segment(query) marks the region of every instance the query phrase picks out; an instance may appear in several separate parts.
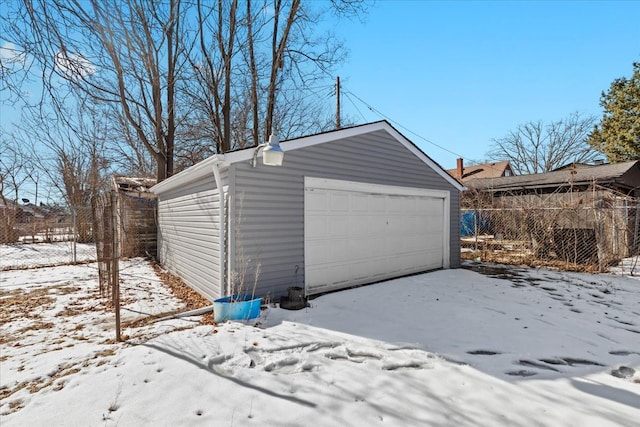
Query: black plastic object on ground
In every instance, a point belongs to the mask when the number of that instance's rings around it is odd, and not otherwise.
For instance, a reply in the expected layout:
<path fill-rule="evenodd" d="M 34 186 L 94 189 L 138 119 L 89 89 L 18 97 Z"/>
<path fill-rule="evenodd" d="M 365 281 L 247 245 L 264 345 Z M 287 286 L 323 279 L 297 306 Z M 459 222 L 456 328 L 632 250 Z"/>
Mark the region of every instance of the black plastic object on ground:
<path fill-rule="evenodd" d="M 288 290 L 288 296 L 282 296 L 280 302 L 280 307 L 284 309 L 293 310 L 298 310 L 307 307 L 307 299 L 304 295 L 304 289 L 300 287 L 289 287 Z"/>

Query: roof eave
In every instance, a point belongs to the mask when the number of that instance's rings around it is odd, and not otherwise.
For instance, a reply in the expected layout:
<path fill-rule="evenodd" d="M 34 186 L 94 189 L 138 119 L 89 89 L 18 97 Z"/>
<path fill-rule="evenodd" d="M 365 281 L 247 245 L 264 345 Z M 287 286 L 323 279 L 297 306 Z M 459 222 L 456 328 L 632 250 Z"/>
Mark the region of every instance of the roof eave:
<path fill-rule="evenodd" d="M 157 195 L 174 189 L 187 184 L 192 181 L 208 175 L 213 176 L 212 166 L 220 163 L 226 166 L 229 164 L 225 161 L 225 155 L 221 154 L 216 154 L 158 183 L 149 189 L 152 192 Z"/>

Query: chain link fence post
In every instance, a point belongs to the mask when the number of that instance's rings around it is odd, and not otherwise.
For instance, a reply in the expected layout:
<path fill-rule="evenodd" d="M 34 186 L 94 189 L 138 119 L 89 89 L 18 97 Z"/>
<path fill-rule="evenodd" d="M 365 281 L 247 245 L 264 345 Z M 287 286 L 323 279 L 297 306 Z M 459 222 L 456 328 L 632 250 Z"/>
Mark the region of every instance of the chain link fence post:
<path fill-rule="evenodd" d="M 116 191 L 111 191 L 111 214 L 112 218 L 111 222 L 112 228 L 112 278 L 113 300 L 115 313 L 116 331 L 116 341 L 121 342 L 120 307 L 119 270 L 119 253 L 118 220 L 118 199 Z"/>
<path fill-rule="evenodd" d="M 77 215 L 77 211 L 75 207 L 71 205 L 72 221 L 73 236 L 72 241 L 72 262 L 75 263 L 77 262 L 77 242 L 78 238 Z"/>

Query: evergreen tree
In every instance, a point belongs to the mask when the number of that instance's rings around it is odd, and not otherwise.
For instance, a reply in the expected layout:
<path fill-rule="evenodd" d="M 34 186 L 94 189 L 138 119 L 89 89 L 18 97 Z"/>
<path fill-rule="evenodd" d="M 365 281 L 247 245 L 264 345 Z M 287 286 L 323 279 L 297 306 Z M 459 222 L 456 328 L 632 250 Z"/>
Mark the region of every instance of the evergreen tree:
<path fill-rule="evenodd" d="M 608 91 L 602 93 L 600 103 L 604 110 L 604 114 L 600 124 L 595 126 L 589 137 L 588 142 L 593 148 L 604 153 L 611 162 L 616 162 L 640 159 L 640 62 L 634 62 L 633 67 L 633 76 L 629 79 L 622 77 L 613 81 Z"/>

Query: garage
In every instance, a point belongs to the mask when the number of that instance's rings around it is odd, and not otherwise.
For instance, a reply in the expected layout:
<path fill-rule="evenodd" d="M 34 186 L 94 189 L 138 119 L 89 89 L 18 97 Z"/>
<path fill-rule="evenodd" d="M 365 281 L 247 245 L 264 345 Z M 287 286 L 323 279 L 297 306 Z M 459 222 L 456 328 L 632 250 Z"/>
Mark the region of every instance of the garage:
<path fill-rule="evenodd" d="M 216 154 L 154 186 L 151 190 L 158 195 L 158 257 L 165 269 L 181 277 L 192 288 L 209 299 L 246 292 L 273 300 L 288 295 L 290 288 L 303 288 L 307 296 L 441 268 L 457 268 L 460 264 L 459 227 L 459 202 L 463 186 L 419 148 L 386 121 L 379 121 L 283 141 L 279 145 L 285 160 L 278 166 L 264 160 L 265 145 Z"/>
<path fill-rule="evenodd" d="M 438 268 L 447 268 L 449 263 L 449 192 L 427 189 L 373 184 L 349 181 L 305 177 L 304 212 L 305 287 L 307 295 L 311 295 Z"/>

